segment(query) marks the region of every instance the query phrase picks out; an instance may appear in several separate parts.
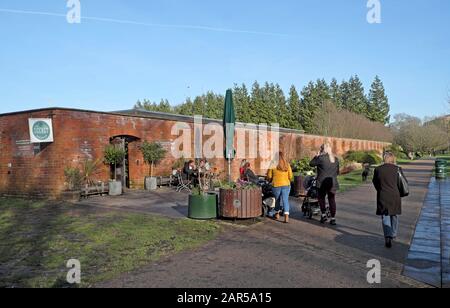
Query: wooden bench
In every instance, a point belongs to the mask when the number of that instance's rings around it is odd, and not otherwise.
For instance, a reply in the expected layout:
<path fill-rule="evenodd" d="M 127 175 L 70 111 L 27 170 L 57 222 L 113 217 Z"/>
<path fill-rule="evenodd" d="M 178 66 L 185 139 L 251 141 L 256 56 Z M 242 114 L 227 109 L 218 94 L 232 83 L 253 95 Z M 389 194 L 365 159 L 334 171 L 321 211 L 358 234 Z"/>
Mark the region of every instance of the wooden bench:
<path fill-rule="evenodd" d="M 166 186 L 171 187 L 173 187 L 175 183 L 176 178 L 173 176 L 161 176 L 157 177 L 157 186 L 160 187 Z"/>
<path fill-rule="evenodd" d="M 98 195 L 102 196 L 109 193 L 109 187 L 106 183 L 102 182 L 100 182 L 96 184 L 98 185 L 92 186 L 90 186 L 82 188 L 81 193 L 81 198 L 87 198 L 90 196 L 94 196 Z"/>

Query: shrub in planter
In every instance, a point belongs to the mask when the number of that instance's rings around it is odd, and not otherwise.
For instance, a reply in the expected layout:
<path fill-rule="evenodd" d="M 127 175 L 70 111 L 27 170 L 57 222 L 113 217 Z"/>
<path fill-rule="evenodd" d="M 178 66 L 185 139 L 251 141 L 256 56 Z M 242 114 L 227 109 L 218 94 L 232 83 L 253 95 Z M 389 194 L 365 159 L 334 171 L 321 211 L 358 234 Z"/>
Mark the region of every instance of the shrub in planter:
<path fill-rule="evenodd" d="M 81 189 L 81 186 L 83 177 L 80 170 L 78 168 L 68 167 L 64 169 L 65 181 L 67 191 L 76 191 Z"/>
<path fill-rule="evenodd" d="M 126 151 L 113 145 L 110 145 L 105 148 L 104 155 L 104 162 L 109 165 L 113 167 L 114 171 L 114 179 L 109 181 L 109 195 L 113 196 L 122 195 L 122 183 L 119 181 L 117 181 L 117 165 L 121 163 L 124 159 L 126 155 Z"/>
<path fill-rule="evenodd" d="M 315 172 L 315 168 L 311 167 L 310 165 L 311 159 L 307 157 L 304 158 L 299 160 L 293 160 L 291 163 L 291 167 L 294 173 L 298 173 L 301 175 L 306 175 L 310 173 L 311 172 Z"/>
<path fill-rule="evenodd" d="M 148 190 L 153 190 L 157 189 L 157 179 L 153 177 L 153 172 L 154 166 L 163 160 L 167 152 L 160 143 L 154 142 L 149 144 L 146 140 L 141 146 L 141 150 L 144 158 L 144 162 L 150 166 L 149 174 L 150 176 L 145 178 L 145 188 Z"/>

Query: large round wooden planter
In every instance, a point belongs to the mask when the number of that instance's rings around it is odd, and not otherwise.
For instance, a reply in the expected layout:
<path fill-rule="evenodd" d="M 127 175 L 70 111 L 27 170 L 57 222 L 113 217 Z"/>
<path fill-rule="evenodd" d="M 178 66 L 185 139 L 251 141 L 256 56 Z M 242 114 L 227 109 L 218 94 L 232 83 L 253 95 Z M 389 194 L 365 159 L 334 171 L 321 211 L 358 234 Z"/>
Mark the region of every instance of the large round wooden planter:
<path fill-rule="evenodd" d="M 221 189 L 220 192 L 219 213 L 221 218 L 236 219 L 249 219 L 256 218 L 262 216 L 262 192 L 261 188 L 255 188 L 253 189 Z"/>
<path fill-rule="evenodd" d="M 189 200 L 188 217 L 192 219 L 204 220 L 213 219 L 217 218 L 217 194 L 201 194 L 199 195 L 190 195 Z"/>

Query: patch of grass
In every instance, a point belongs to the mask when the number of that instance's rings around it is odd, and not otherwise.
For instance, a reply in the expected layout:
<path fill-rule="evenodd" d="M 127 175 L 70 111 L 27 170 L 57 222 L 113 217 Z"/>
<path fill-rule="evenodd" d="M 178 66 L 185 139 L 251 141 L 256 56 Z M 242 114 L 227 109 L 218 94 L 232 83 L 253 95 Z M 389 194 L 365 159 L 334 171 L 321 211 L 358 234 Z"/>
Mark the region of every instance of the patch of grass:
<path fill-rule="evenodd" d="M 343 192 L 349 190 L 349 189 L 357 187 L 363 184 L 364 184 L 362 177 L 362 174 L 363 170 L 357 170 L 353 171 L 348 174 L 339 176 L 338 179 L 340 186 L 339 192 Z M 370 182 L 371 177 L 370 176 L 368 182 Z"/>
<path fill-rule="evenodd" d="M 216 222 L 201 222 L 184 219 L 177 220 L 142 214 L 94 212 L 88 209 L 80 209 L 64 204 L 50 204 L 17 199 L 0 199 L 0 274 L 0 287 L 64 287 L 67 273 L 66 263 L 70 259 L 78 259 L 81 263 L 82 283 L 79 287 L 88 287 L 96 283 L 116 277 L 122 273 L 132 271 L 169 255 L 198 247 L 216 237 L 221 230 Z"/>

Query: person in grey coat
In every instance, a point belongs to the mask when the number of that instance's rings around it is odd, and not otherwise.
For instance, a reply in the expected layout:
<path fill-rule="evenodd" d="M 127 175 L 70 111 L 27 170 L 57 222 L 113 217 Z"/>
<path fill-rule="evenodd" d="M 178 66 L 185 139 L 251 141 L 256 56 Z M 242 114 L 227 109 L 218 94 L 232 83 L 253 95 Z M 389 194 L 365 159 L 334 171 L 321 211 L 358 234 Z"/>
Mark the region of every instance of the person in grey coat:
<path fill-rule="evenodd" d="M 398 232 L 399 221 L 398 216 L 402 215 L 402 201 L 399 186 L 399 171 L 402 172 L 400 168 L 395 163 L 396 159 L 393 153 L 387 152 L 384 156 L 384 164 L 375 169 L 373 183 L 377 191 L 377 215 L 382 217 L 382 222 L 385 239 L 386 248 L 392 248 L 392 241 L 396 239 Z"/>

